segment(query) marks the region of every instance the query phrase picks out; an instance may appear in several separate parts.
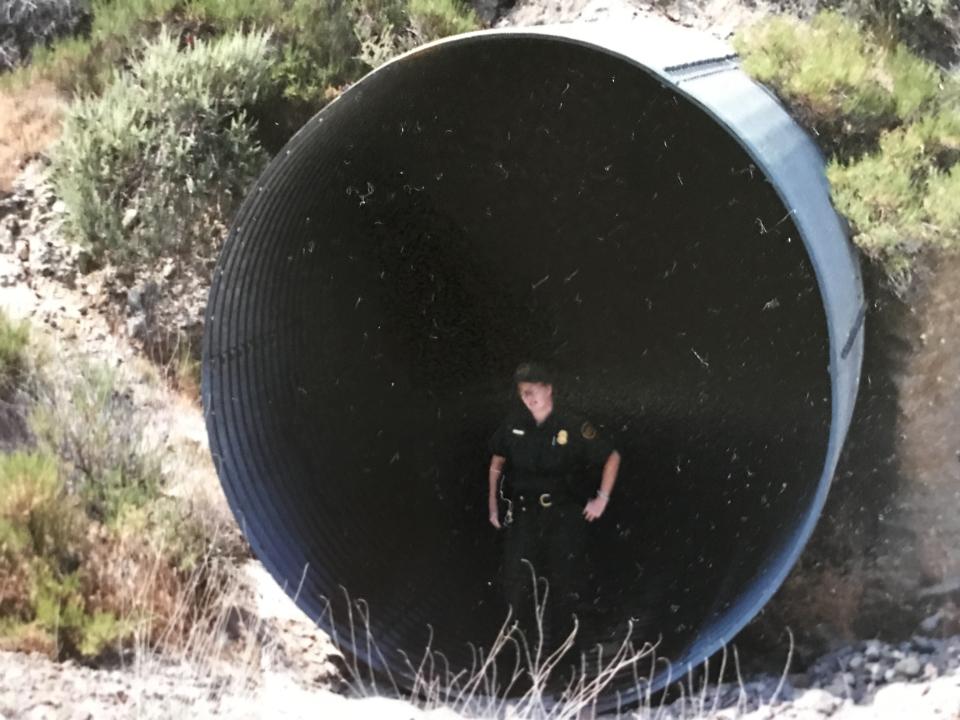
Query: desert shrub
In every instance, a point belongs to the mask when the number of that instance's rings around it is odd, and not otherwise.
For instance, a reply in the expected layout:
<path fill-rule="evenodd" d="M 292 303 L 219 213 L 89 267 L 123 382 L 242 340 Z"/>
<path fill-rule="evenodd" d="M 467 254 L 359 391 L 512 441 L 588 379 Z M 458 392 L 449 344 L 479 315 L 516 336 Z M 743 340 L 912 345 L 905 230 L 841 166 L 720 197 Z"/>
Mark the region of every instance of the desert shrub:
<path fill-rule="evenodd" d="M 950 0 L 818 0 L 813 4 L 815 8 L 836 10 L 868 27 L 871 31 L 892 43 L 897 42 L 901 43 L 920 56 L 947 68 L 960 58 L 960 5 Z"/>
<path fill-rule="evenodd" d="M 89 0 L 7 0 L 0 5 L 0 72 L 8 70 L 28 60 L 35 45 L 42 47 L 57 37 L 71 33 L 83 25 L 89 17 L 90 5 Z"/>
<path fill-rule="evenodd" d="M 93 0 L 93 20 L 90 30 L 90 39 L 94 44 L 116 38 L 138 36 L 146 23 L 163 21 L 172 12 L 182 5 L 182 0 Z"/>
<path fill-rule="evenodd" d="M 17 452 L 0 455 L 0 588 L 0 605 L 3 609 L 4 621 L 0 626 L 0 644 L 15 647 L 26 644 L 54 655 L 78 653 L 89 656 L 97 656 L 123 632 L 123 625 L 113 613 L 92 607 L 88 602 L 81 562 L 85 555 L 86 525 L 79 503 L 66 491 L 57 458 L 47 452 Z"/>
<path fill-rule="evenodd" d="M 404 8 L 403 0 L 357 0 L 353 31 L 357 44 L 357 56 L 366 68 L 375 68 L 394 57 L 413 48 L 417 43 Z"/>
<path fill-rule="evenodd" d="M 18 452 L 0 454 L 0 552 L 8 555 L 20 553 L 54 557 L 66 560 L 75 552 L 80 537 L 77 508 L 65 500 L 65 492 L 58 462 L 54 455 L 42 452 L 32 453 Z"/>
<path fill-rule="evenodd" d="M 48 382 L 42 390 L 30 418 L 30 425 L 40 447 L 61 460 L 66 482 L 72 493 L 83 500 L 87 515 L 106 523 L 115 523 L 126 508 L 144 506 L 158 497 L 162 483 L 160 456 L 155 444 L 147 440 L 147 421 L 135 406 L 129 392 L 120 385 L 115 371 L 104 365 L 79 361 L 70 374 Z"/>
<path fill-rule="evenodd" d="M 313 104 L 320 104 L 334 96 L 339 87 L 360 78 L 365 69 L 356 52 L 356 40 L 353 30 L 353 5 L 347 0 L 294 0 L 278 31 L 285 35 L 275 73 L 285 97 Z"/>
<path fill-rule="evenodd" d="M 744 70 L 776 91 L 802 123 L 811 128 L 831 151 L 846 156 L 876 142 L 881 132 L 916 117 L 933 105 L 940 92 L 940 74 L 935 66 L 917 57 L 901 46 L 889 47 L 861 26 L 833 11 L 816 15 L 809 23 L 786 17 L 772 17 L 736 35 L 735 46 L 742 57 Z"/>
<path fill-rule="evenodd" d="M 232 4 L 224 0 L 192 0 L 188 11 L 200 21 L 219 27 L 270 26 L 275 31 L 280 58 L 274 70 L 274 77 L 282 95 L 288 99 L 309 104 L 315 110 L 336 95 L 339 88 L 356 80 L 371 68 L 419 43 L 456 33 L 479 28 L 479 23 L 471 8 L 457 0 L 246 0 Z"/>
<path fill-rule="evenodd" d="M 283 15 L 290 4 L 290 0 L 189 0 L 186 7 L 186 14 L 217 27 L 232 30 L 246 26 L 258 26 L 265 27 L 283 21 Z"/>
<path fill-rule="evenodd" d="M 882 263 L 894 288 L 901 291 L 909 284 L 914 257 L 926 249 L 950 250 L 960 246 L 960 201 L 957 162 L 960 158 L 960 81 L 897 43 L 892 43 L 873 30 L 834 13 L 822 13 L 808 23 L 780 18 L 768 19 L 739 35 L 736 42 L 745 70 L 774 89 L 802 124 L 810 128 L 829 157 L 827 173 L 835 206 L 851 223 L 854 242 L 870 257 Z"/>
<path fill-rule="evenodd" d="M 354 81 L 372 67 L 421 42 L 480 27 L 475 14 L 462 0 L 236 0 L 93 0 L 88 33 L 55 41 L 46 49 L 38 47 L 31 67 L 18 72 L 12 81 L 22 84 L 38 77 L 52 82 L 63 91 L 101 94 L 110 83 L 114 66 L 133 63 L 141 50 L 139 38 L 153 39 L 164 23 L 187 44 L 197 37 L 209 38 L 259 28 L 273 28 L 273 42 L 278 58 L 271 76 L 279 94 L 289 100 L 308 104 L 313 113 L 335 95 L 340 87 Z"/>
<path fill-rule="evenodd" d="M 116 67 L 128 64 L 136 58 L 142 49 L 141 38 L 151 39 L 156 35 L 161 24 L 170 18 L 183 0 L 93 0 L 91 6 L 91 18 L 87 32 L 58 40 L 47 49 L 38 51 L 33 58 L 32 67 L 24 74 L 30 77 L 40 77 L 51 81 L 63 91 L 77 94 L 100 93 L 110 84 Z"/>
<path fill-rule="evenodd" d="M 882 134 L 878 149 L 853 162 L 832 161 L 828 168 L 835 205 L 851 221 L 856 233 L 854 240 L 869 255 L 883 261 L 895 286 L 902 288 L 909 283 L 912 258 L 926 248 L 952 250 L 960 247 L 960 164 L 960 108 L 947 110 Z"/>
<path fill-rule="evenodd" d="M 411 24 L 417 36 L 426 41 L 433 40 L 452 35 L 479 29 L 480 24 L 473 10 L 465 3 L 458 0 L 409 0 L 409 11 Z"/>
<path fill-rule="evenodd" d="M 232 557 L 247 553 L 234 528 L 198 494 L 180 495 L 169 491 L 173 478 L 166 469 L 165 435 L 151 427 L 153 419 L 137 402 L 126 371 L 63 355 L 34 369 L 31 359 L 30 425 L 35 445 L 30 449 L 0 454 L 0 648 L 41 651 L 53 657 L 95 658 L 129 648 L 138 640 L 173 647 L 193 632 L 192 624 L 220 600 L 221 581 Z M 197 467 L 210 460 L 197 448 L 190 456 L 180 447 L 168 451 L 183 462 L 171 468 L 180 477 L 184 466 Z M 26 342 L 18 327 L 15 345 L 22 353 Z M 31 357 L 44 354 L 31 346 Z"/>
<path fill-rule="evenodd" d="M 198 39 L 193 47 L 180 51 L 177 39 L 165 32 L 146 46 L 144 55 L 129 71 L 119 73 L 101 97 L 89 96 L 73 104 L 65 119 L 63 134 L 53 153 L 52 180 L 69 211 L 65 230 L 99 256 L 109 256 L 120 263 L 133 263 L 165 253 L 209 252 L 209 245 L 264 163 L 264 153 L 253 137 L 253 123 L 246 118 L 244 107 L 256 101 L 267 82 L 272 62 L 267 33 L 236 34 L 208 43 Z"/>
<path fill-rule="evenodd" d="M 9 392 L 23 376 L 27 367 L 27 349 L 29 341 L 29 325 L 25 322 L 14 322 L 9 318 L 4 310 L 0 307 L 0 396 Z"/>

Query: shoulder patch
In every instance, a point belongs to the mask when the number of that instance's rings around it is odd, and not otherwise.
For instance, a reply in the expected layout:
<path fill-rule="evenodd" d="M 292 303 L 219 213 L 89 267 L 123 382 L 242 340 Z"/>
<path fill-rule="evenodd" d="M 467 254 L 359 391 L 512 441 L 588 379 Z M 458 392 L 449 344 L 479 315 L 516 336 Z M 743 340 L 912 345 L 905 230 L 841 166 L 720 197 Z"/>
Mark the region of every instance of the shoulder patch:
<path fill-rule="evenodd" d="M 592 440 L 596 438 L 597 434 L 596 430 L 592 424 L 588 420 L 582 424 L 580 429 L 582 437 L 587 440 Z"/>

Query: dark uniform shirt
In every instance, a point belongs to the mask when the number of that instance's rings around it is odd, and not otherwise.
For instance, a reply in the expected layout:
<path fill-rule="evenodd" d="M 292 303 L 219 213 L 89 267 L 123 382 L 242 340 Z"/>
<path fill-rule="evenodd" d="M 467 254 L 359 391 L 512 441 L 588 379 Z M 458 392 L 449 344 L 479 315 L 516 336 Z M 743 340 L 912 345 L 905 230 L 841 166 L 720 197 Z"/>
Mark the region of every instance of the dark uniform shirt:
<path fill-rule="evenodd" d="M 509 493 L 563 493 L 579 500 L 591 496 L 596 488 L 587 486 L 588 480 L 583 471 L 592 466 L 602 465 L 613 451 L 613 446 L 599 435 L 595 427 L 583 417 L 555 408 L 539 427 L 530 413 L 525 410 L 511 415 L 496 431 L 491 441 L 491 453 L 507 458 L 504 471 Z"/>

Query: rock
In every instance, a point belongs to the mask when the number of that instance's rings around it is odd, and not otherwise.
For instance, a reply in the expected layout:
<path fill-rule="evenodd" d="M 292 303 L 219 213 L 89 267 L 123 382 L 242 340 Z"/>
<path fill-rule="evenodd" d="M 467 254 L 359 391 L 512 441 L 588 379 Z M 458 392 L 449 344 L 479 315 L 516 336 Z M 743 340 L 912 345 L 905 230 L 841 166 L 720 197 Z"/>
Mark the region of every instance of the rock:
<path fill-rule="evenodd" d="M 18 259 L 26 263 L 30 257 L 30 246 L 28 241 L 24 239 L 20 239 L 15 242 L 15 253 Z"/>
<path fill-rule="evenodd" d="M 847 666 L 851 671 L 857 671 L 863 668 L 865 660 L 864 656 L 860 653 L 856 653 L 852 655 L 848 661 Z"/>
<path fill-rule="evenodd" d="M 938 629 L 943 619 L 942 611 L 938 610 L 937 612 L 921 621 L 918 628 L 923 632 L 929 634 L 935 633 Z"/>
<path fill-rule="evenodd" d="M 148 281 L 131 288 L 127 294 L 127 304 L 128 312 L 134 313 L 145 312 L 154 304 L 154 300 L 158 293 L 158 288 L 155 282 Z"/>
<path fill-rule="evenodd" d="M 21 224 L 19 220 L 16 216 L 11 215 L 3 218 L 0 222 L 0 244 L 6 248 L 12 248 L 16 239 L 21 235 Z"/>
<path fill-rule="evenodd" d="M 803 710 L 811 710 L 826 715 L 832 713 L 840 701 L 833 694 L 821 689 L 809 689 L 802 693 L 793 703 L 796 708 Z"/>
<path fill-rule="evenodd" d="M 838 675 L 823 689 L 836 698 L 842 699 L 851 696 L 851 687 L 847 684 L 842 676 Z"/>
<path fill-rule="evenodd" d="M 873 640 L 867 642 L 864 652 L 864 656 L 867 660 L 875 662 L 881 658 L 881 647 L 880 642 Z"/>
<path fill-rule="evenodd" d="M 44 163 L 39 161 L 28 163 L 18 176 L 14 185 L 14 190 L 22 195 L 27 194 L 35 194 L 37 190 L 41 189 L 45 182 L 44 175 Z"/>
<path fill-rule="evenodd" d="M 144 315 L 137 315 L 127 319 L 126 328 L 127 336 L 136 339 L 141 339 L 146 329 L 146 319 Z"/>
<path fill-rule="evenodd" d="M 77 269 L 81 274 L 86 275 L 97 269 L 97 264 L 92 253 L 85 249 L 79 248 L 75 256 Z"/>
<path fill-rule="evenodd" d="M 893 668 L 889 668 L 884 671 L 883 676 L 884 681 L 888 683 L 893 682 L 896 678 L 897 673 Z"/>
<path fill-rule="evenodd" d="M 895 672 L 908 678 L 916 678 L 922 673 L 922 665 L 916 657 L 910 656 L 902 659 L 897 662 L 894 667 Z"/>
<path fill-rule="evenodd" d="M 123 229 L 128 229 L 135 221 L 137 217 L 138 212 L 136 208 L 128 208 L 124 213 L 121 220 L 121 225 Z"/>
<path fill-rule="evenodd" d="M 12 287 L 24 278 L 22 265 L 12 257 L 8 255 L 0 255 L 0 287 Z"/>

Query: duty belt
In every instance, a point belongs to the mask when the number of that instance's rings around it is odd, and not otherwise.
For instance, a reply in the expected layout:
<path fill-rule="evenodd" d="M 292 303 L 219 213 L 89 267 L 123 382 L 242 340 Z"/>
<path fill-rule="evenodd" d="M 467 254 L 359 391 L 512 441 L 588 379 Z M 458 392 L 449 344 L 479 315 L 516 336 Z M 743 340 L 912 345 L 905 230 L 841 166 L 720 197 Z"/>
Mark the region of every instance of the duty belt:
<path fill-rule="evenodd" d="M 516 501 L 523 509 L 536 504 L 543 508 L 548 508 L 553 506 L 555 499 L 552 493 L 543 493 L 537 494 L 533 493 L 525 494 L 521 493 L 516 496 Z"/>

